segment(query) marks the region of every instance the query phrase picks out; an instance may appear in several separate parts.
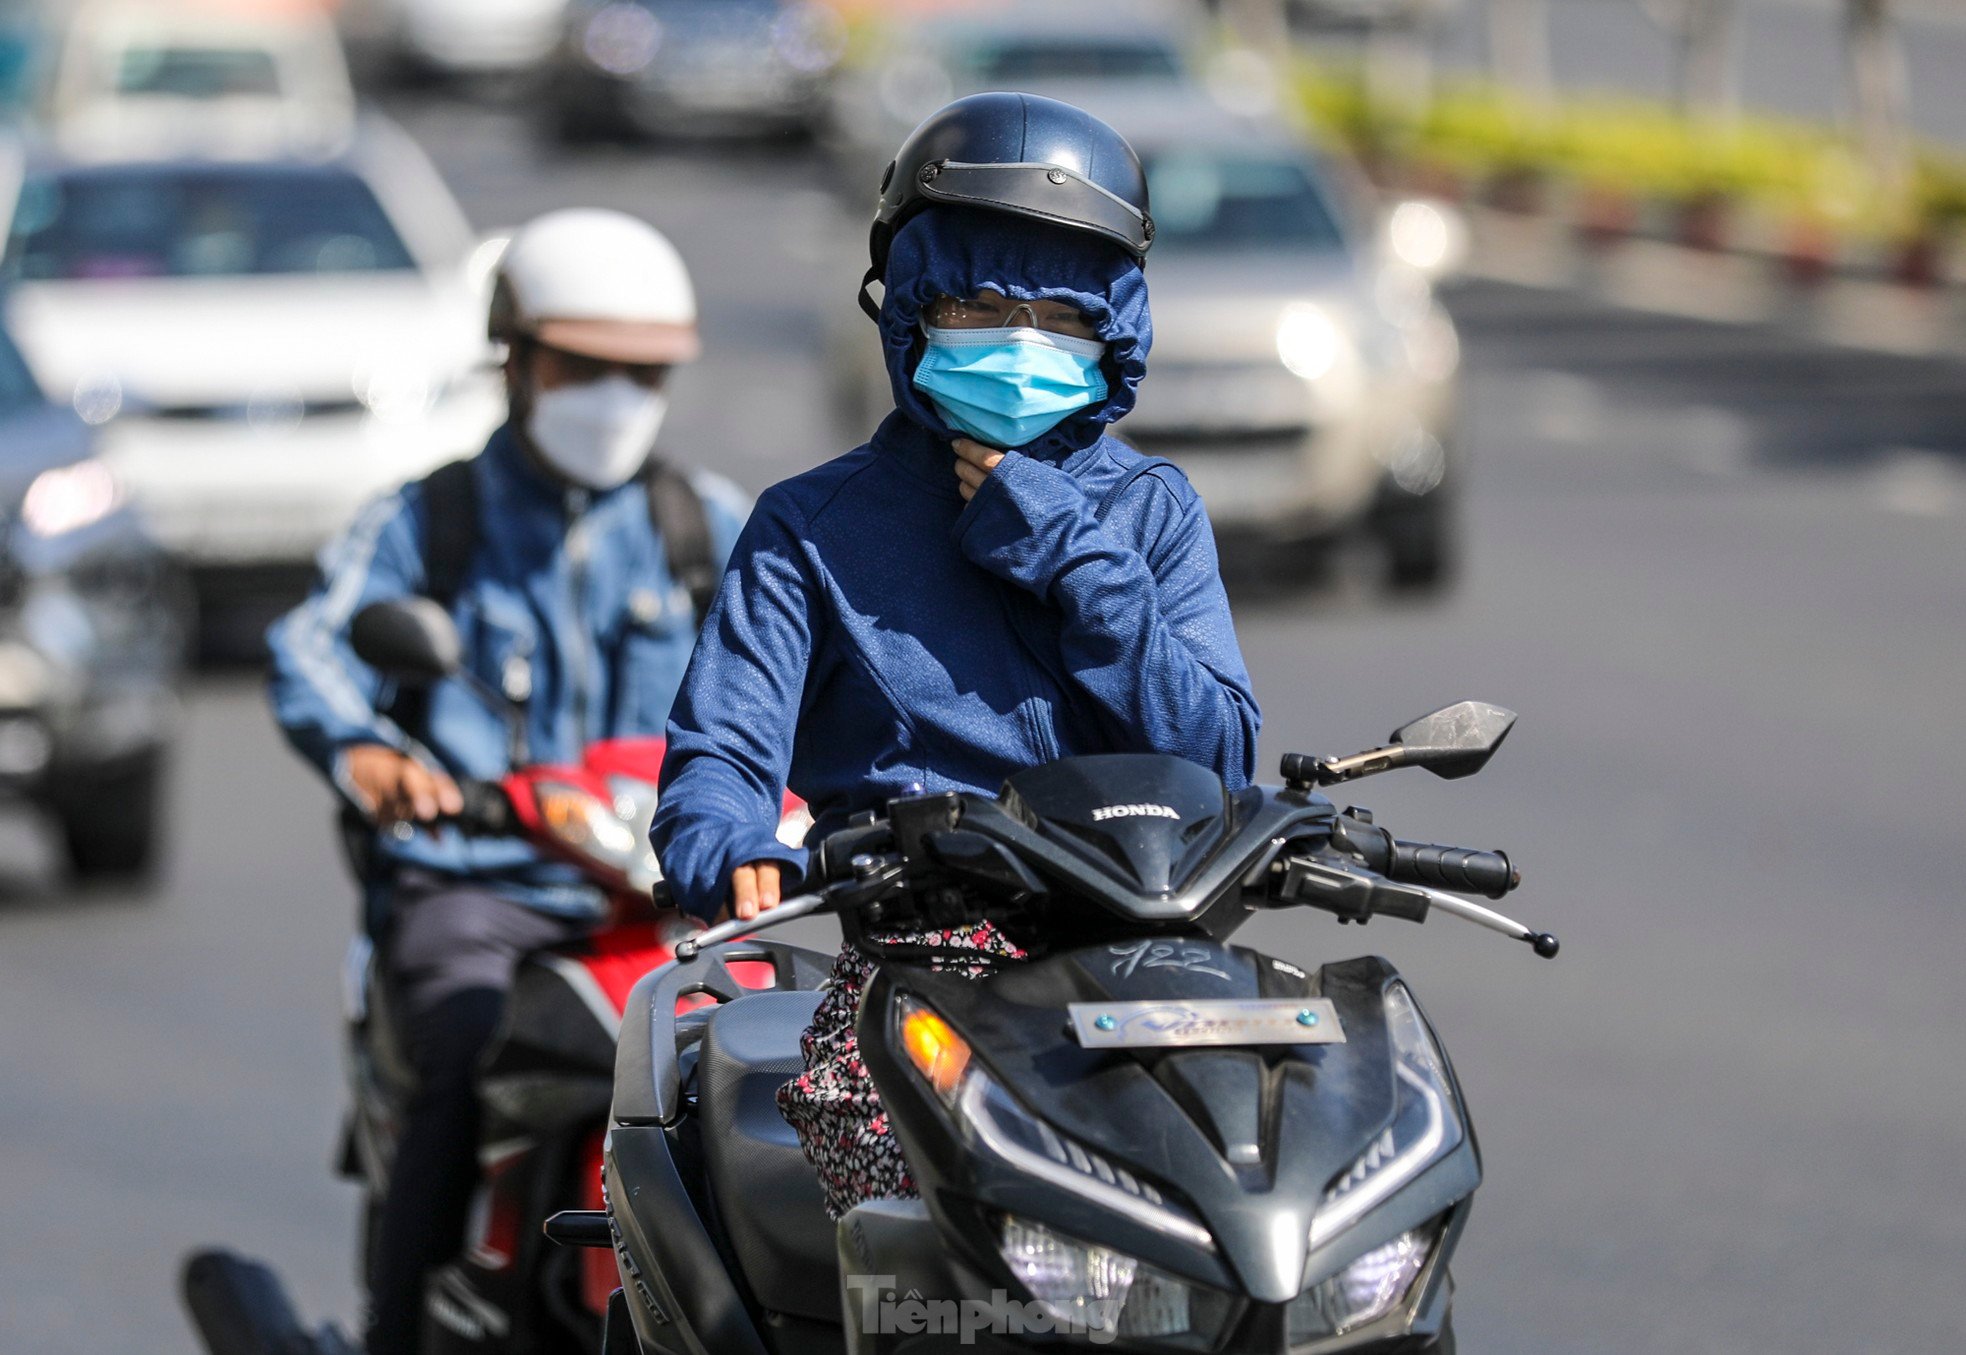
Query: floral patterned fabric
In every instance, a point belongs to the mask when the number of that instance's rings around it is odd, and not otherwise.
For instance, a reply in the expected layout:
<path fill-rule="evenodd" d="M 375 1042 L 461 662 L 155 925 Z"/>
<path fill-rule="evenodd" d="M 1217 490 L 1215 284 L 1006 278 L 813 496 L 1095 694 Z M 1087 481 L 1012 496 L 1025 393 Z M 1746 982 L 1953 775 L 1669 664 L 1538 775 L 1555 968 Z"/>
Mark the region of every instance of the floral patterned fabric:
<path fill-rule="evenodd" d="M 879 962 L 869 951 L 849 945 L 841 949 L 813 1021 L 801 1039 L 805 1071 L 777 1092 L 779 1111 L 793 1127 L 825 1190 L 828 1213 L 836 1219 L 855 1205 L 872 1198 L 913 1197 L 918 1193 L 858 1047 L 856 1025 L 866 986 Z M 886 933 L 866 938 L 871 950 L 906 949 L 911 959 L 926 956 L 929 969 L 975 979 L 989 976 L 1005 963 L 1025 960 L 1026 954 L 987 921 L 978 925 L 935 931 Z"/>

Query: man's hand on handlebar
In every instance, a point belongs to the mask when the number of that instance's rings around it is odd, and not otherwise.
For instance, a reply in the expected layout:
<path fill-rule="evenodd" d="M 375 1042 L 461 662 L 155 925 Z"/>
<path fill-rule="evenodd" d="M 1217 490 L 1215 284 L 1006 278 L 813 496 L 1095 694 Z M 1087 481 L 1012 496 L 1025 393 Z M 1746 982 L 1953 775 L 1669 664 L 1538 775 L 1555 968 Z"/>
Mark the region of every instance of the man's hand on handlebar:
<path fill-rule="evenodd" d="M 455 780 L 395 748 L 380 744 L 359 744 L 344 751 L 344 775 L 361 805 L 378 824 L 386 825 L 403 821 L 429 823 L 441 817 L 458 815 L 465 808 L 462 794 Z"/>
<path fill-rule="evenodd" d="M 723 921 L 733 917 L 747 922 L 761 913 L 775 909 L 781 901 L 781 868 L 778 862 L 760 861 L 739 866 L 733 871 L 730 903 L 718 920 Z"/>

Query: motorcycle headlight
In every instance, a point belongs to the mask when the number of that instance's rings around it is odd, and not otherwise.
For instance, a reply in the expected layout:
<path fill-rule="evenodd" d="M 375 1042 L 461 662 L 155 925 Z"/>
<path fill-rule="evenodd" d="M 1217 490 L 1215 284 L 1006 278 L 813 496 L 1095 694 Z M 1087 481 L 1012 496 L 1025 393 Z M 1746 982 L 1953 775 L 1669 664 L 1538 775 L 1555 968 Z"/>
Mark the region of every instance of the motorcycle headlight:
<path fill-rule="evenodd" d="M 1211 1349 L 1234 1314 L 1235 1303 L 1226 1293 L 1171 1276 L 1123 1252 L 1071 1239 L 1035 1222 L 1006 1215 L 1002 1223 L 998 1249 L 1006 1265 L 1050 1321 L 1054 1331 L 1100 1339 L 1146 1340 L 1173 1348 Z"/>
<path fill-rule="evenodd" d="M 611 803 L 582 788 L 555 782 L 542 782 L 534 789 L 542 825 L 561 843 L 580 852 L 614 864 L 626 865 L 636 863 L 641 855 L 636 835 L 617 813 Z"/>
<path fill-rule="evenodd" d="M 918 1000 L 902 997 L 897 1004 L 897 1036 L 911 1066 L 950 1113 L 965 1144 L 1026 1174 L 1118 1213 L 1143 1226 L 1204 1249 L 1214 1248 L 1212 1233 L 1188 1210 L 1107 1157 L 1062 1135 L 1024 1107 L 971 1057 L 970 1044 L 939 1015 Z"/>
<path fill-rule="evenodd" d="M 1287 1311 L 1288 1338 L 1291 1344 L 1347 1333 L 1379 1319 L 1406 1302 L 1438 1239 L 1438 1229 L 1431 1224 L 1405 1233 L 1385 1245 L 1364 1254 L 1341 1271 L 1304 1290 Z"/>
<path fill-rule="evenodd" d="M 1466 1135 L 1445 1070 L 1445 1063 L 1404 983 L 1394 982 L 1386 990 L 1384 1001 L 1397 1081 L 1394 1120 L 1328 1189 L 1311 1225 L 1310 1244 L 1315 1249 L 1338 1235 L 1426 1168 L 1459 1145 Z"/>

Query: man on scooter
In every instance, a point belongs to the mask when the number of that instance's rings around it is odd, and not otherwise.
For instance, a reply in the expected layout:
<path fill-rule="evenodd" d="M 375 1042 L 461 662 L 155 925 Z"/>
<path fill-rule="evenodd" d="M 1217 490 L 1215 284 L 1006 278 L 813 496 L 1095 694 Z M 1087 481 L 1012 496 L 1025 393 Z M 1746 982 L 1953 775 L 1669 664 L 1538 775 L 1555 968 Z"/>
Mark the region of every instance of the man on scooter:
<path fill-rule="evenodd" d="M 672 369 L 699 356 L 694 290 L 679 254 L 652 226 L 613 211 L 565 210 L 538 218 L 516 234 L 501 261 L 491 308 L 490 337 L 504 344 L 509 416 L 480 453 L 372 503 L 324 554 L 314 593 L 271 630 L 271 703 L 284 732 L 360 816 L 369 927 L 418 1078 L 370 1251 L 368 1355 L 413 1355 L 419 1344 L 424 1276 L 459 1250 L 476 1173 L 475 1062 L 494 1032 L 520 956 L 589 929 L 605 901 L 571 866 L 547 861 L 518 839 L 465 838 L 442 821 L 463 807 L 455 777 L 499 778 L 521 747 L 532 761 L 577 762 L 585 745 L 604 738 L 660 735 L 705 610 L 748 508 L 734 485 L 699 471 L 679 472 L 654 455 Z M 463 675 L 414 692 L 400 689 L 356 659 L 348 639 L 351 619 L 368 603 L 412 595 L 434 596 L 451 613 L 463 642 Z"/>
<path fill-rule="evenodd" d="M 1133 406 L 1152 338 L 1143 260 L 1153 236 L 1140 160 L 1115 130 L 1073 106 L 1034 96 L 995 92 L 962 99 L 932 116 L 905 141 L 882 183 L 867 283 L 884 283 L 877 319 L 896 405 L 866 445 L 766 491 L 746 529 L 675 704 L 653 837 L 680 905 L 706 917 L 726 908 L 742 919 L 774 906 L 805 870 L 806 854 L 775 839 L 777 797 L 787 784 L 811 806 L 814 839 L 909 789 L 995 791 L 1010 773 L 1074 754 L 1144 751 L 1180 754 L 1241 787 L 1252 773 L 1259 715 L 1232 625 L 1206 511 L 1181 472 L 1106 435 Z M 778 1097 L 821 1176 L 835 1215 L 864 1198 L 913 1190 L 856 1046 L 853 1023 L 871 960 L 849 947 L 805 1040 L 805 1072 Z M 974 976 L 1019 952 L 989 925 L 890 938 Z"/>

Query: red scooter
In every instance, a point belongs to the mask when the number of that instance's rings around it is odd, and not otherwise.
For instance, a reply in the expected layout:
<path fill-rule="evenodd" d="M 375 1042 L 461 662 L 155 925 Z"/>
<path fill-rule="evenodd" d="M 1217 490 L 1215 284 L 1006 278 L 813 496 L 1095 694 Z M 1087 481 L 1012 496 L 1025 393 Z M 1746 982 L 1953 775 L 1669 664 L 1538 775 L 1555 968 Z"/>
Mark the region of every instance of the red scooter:
<path fill-rule="evenodd" d="M 659 738 L 596 742 L 578 766 L 513 763 L 517 769 L 499 781 L 460 783 L 466 805 L 454 822 L 465 833 L 526 838 L 544 852 L 575 865 L 608 895 L 607 917 L 585 939 L 533 953 L 520 963 L 502 1027 L 480 1070 L 480 1181 L 461 1255 L 431 1275 L 426 1290 L 424 1349 L 432 1355 L 512 1355 L 558 1350 L 587 1354 L 598 1348 L 609 1295 L 619 1282 L 609 1250 L 556 1246 L 541 1232 L 545 1220 L 561 1210 L 601 1210 L 600 1173 L 622 1011 L 635 981 L 673 958 L 672 946 L 701 924 L 659 903 L 662 875 L 648 838 L 664 744 Z M 359 1271 L 366 1276 L 373 1225 L 386 1191 L 401 1119 L 415 1081 L 370 938 L 365 933 L 351 941 L 344 972 L 351 1107 L 339 1168 L 366 1188 Z M 183 1277 L 187 1306 L 213 1355 L 276 1355 L 353 1350 L 338 1330 L 305 1330 L 267 1267 L 222 1251 L 192 1256 Z M 358 656 L 404 681 L 426 682 L 459 674 L 457 641 L 447 614 L 425 599 L 373 604 L 357 617 L 352 636 Z M 810 822 L 801 803 L 788 796 L 780 837 L 797 842 Z M 732 966 L 738 983 L 772 987 L 771 965 Z"/>

